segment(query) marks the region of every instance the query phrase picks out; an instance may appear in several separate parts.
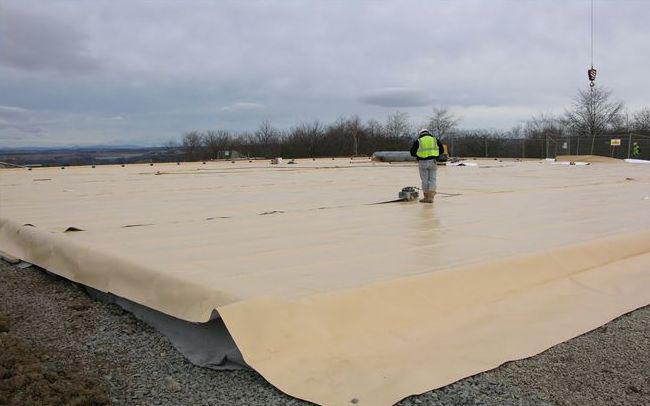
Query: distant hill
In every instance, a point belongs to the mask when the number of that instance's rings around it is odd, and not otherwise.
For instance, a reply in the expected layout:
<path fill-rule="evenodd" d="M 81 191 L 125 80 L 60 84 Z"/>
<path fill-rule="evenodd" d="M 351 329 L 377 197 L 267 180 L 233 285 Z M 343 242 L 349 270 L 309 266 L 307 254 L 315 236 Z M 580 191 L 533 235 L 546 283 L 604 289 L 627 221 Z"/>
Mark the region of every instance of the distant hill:
<path fill-rule="evenodd" d="M 50 147 L 32 147 L 34 146 L 26 147 L 0 148 L 0 154 L 15 153 L 23 152 L 21 153 L 52 151 L 68 151 L 72 150 L 77 151 L 93 151 L 116 150 L 120 150 L 127 149 L 131 150 L 148 149 L 153 149 L 158 147 L 147 147 L 133 144 L 113 145 L 95 144 L 97 145 L 85 145 L 79 146 L 75 145 Z"/>
<path fill-rule="evenodd" d="M 119 145 L 115 146 L 95 145 L 94 146 L 46 147 L 18 148 L 8 148 L 0 149 L 0 162 L 4 162 L 17 165 L 34 165 L 51 166 L 74 165 L 110 164 L 144 163 L 153 162 L 174 162 L 182 159 L 184 154 L 180 148 L 160 147 L 144 147 L 132 145 Z"/>

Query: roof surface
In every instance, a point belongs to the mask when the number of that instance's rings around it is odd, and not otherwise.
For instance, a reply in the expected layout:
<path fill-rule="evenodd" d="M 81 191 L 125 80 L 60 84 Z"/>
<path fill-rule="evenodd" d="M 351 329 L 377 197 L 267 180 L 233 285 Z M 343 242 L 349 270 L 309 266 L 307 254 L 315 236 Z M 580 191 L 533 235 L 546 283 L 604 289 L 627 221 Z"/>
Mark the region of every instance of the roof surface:
<path fill-rule="evenodd" d="M 536 294 L 543 303 L 563 303 L 561 298 L 580 298 L 578 284 L 517 296 L 547 280 L 572 281 L 585 269 L 595 270 L 593 284 L 615 286 L 602 267 L 629 261 L 630 277 L 621 277 L 621 289 L 648 282 L 650 241 L 650 165 L 594 162 L 590 165 L 556 165 L 548 161 L 477 160 L 478 166 L 438 166 L 438 192 L 434 205 L 411 202 L 376 204 L 396 199 L 402 187 L 420 185 L 416 165 L 375 163 L 365 160 L 329 159 L 274 165 L 267 161 L 249 161 L 143 165 L 22 169 L 4 169 L 0 174 L 0 249 L 76 281 L 190 321 L 207 321 L 213 309 L 218 309 L 248 363 L 286 392 L 316 402 L 346 404 L 354 397 L 376 404 L 393 402 L 409 394 L 430 389 L 521 356 L 527 356 L 597 326 L 626 311 L 650 303 L 649 293 L 634 293 L 629 301 L 599 301 L 605 310 L 568 329 L 557 318 L 567 312 L 530 316 L 538 308 L 526 301 Z M 514 353 L 496 351 L 477 330 L 476 354 L 466 348 L 459 354 L 474 353 L 467 369 L 456 359 L 440 359 L 441 377 L 418 361 L 438 328 L 448 332 L 448 345 L 466 333 L 444 315 L 460 312 L 454 320 L 492 320 L 494 331 L 510 332 L 514 321 L 485 316 L 476 318 L 478 310 L 498 302 L 497 298 L 508 298 L 509 306 L 522 307 L 521 315 L 554 326 L 541 343 L 528 335 L 513 344 Z M 300 374 L 290 372 L 287 365 L 308 365 Z M 596 299 L 585 296 L 577 310 Z M 384 378 L 397 383 L 376 388 Z M 496 354 L 494 359 L 480 361 L 486 352 Z M 447 300 L 434 303 L 426 292 Z M 362 332 L 373 332 L 372 346 Z M 346 368 L 350 374 L 333 373 Z M 457 372 L 446 363 L 460 366 Z M 399 357 L 387 353 L 398 350 Z"/>

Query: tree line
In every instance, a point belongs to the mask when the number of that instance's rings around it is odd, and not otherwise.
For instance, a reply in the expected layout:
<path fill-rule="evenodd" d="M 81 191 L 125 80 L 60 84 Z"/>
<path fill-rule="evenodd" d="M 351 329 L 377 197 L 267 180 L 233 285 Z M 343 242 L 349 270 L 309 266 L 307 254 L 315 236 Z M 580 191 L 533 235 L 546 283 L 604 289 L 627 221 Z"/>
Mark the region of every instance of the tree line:
<path fill-rule="evenodd" d="M 266 158 L 281 157 L 288 158 L 358 156 L 368 156 L 377 151 L 408 150 L 419 128 L 425 127 L 432 130 L 443 142 L 466 146 L 477 145 L 467 150 L 473 152 L 485 146 L 487 156 L 487 139 L 494 141 L 509 139 L 545 140 L 548 154 L 548 140 L 574 139 L 578 146 L 576 151 L 594 152 L 595 138 L 615 134 L 628 134 L 633 132 L 642 136 L 650 136 L 650 108 L 646 107 L 631 114 L 626 110 L 623 102 L 611 100 L 611 91 L 597 87 L 577 93 L 570 107 L 560 115 L 540 114 L 514 126 L 509 130 L 474 129 L 470 130 L 457 128 L 462 119 L 443 106 L 434 107 L 431 114 L 424 123 L 413 124 L 406 112 L 397 111 L 389 114 L 383 122 L 375 120 L 362 121 L 358 115 L 342 117 L 331 123 L 324 123 L 318 120 L 301 122 L 288 129 L 278 129 L 268 120 L 262 121 L 254 132 L 234 132 L 223 129 L 201 131 L 195 130 L 184 133 L 181 139 L 181 146 L 187 160 L 228 159 L 240 156 Z M 527 143 L 523 143 L 524 157 Z M 591 142 L 591 148 L 583 144 Z M 538 143 L 533 143 L 529 145 L 543 145 Z"/>
<path fill-rule="evenodd" d="M 362 122 L 359 116 L 343 117 L 332 123 L 325 124 L 318 120 L 302 122 L 287 130 L 278 129 L 268 120 L 263 121 L 254 132 L 235 133 L 224 129 L 201 131 L 193 130 L 182 135 L 181 146 L 188 160 L 230 158 L 233 152 L 239 156 L 271 158 L 276 157 L 288 158 L 354 156 L 370 155 L 377 150 L 403 150 L 409 148 L 413 138 L 413 126 L 409 123 L 408 114 L 401 112 L 396 112 L 389 115 L 385 123 L 374 120 Z"/>

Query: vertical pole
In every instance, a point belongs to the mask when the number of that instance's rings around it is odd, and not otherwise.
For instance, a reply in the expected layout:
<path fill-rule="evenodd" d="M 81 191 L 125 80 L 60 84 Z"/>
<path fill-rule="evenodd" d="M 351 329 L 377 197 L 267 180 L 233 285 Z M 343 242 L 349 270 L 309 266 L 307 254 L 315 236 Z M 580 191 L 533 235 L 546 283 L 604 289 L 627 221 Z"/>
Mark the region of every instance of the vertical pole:
<path fill-rule="evenodd" d="M 485 146 L 485 156 L 487 159 L 488 155 L 488 146 L 487 137 L 484 138 Z"/>
<path fill-rule="evenodd" d="M 548 152 L 549 144 L 548 135 L 546 135 L 546 157 L 548 160 Z"/>
<path fill-rule="evenodd" d="M 522 141 L 522 159 L 525 158 L 525 138 L 523 138 Z"/>
<path fill-rule="evenodd" d="M 631 143 L 632 145 L 631 137 L 631 133 L 629 131 L 629 125 L 628 128 L 628 145 L 627 158 L 630 159 L 631 153 Z"/>

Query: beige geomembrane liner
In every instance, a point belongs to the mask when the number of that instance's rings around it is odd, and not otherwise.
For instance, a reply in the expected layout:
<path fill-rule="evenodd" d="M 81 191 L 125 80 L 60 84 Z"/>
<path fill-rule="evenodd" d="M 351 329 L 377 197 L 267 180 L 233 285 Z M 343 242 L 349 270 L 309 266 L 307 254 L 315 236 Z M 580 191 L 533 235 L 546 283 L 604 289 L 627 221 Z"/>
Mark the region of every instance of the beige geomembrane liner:
<path fill-rule="evenodd" d="M 439 167 L 439 194 L 434 205 L 411 203 L 369 204 L 395 199 L 401 187 L 420 184 L 414 164 L 378 164 L 330 159 L 275 165 L 262 161 L 148 166 L 9 169 L 0 171 L 0 249 L 65 277 L 189 321 L 204 322 L 217 309 L 248 364 L 285 393 L 321 404 L 387 405 L 409 395 L 433 389 L 512 360 L 527 357 L 597 327 L 629 311 L 650 304 L 650 165 L 594 161 L 589 165 L 555 165 L 547 161 L 508 162 L 477 160 L 478 166 Z"/>

